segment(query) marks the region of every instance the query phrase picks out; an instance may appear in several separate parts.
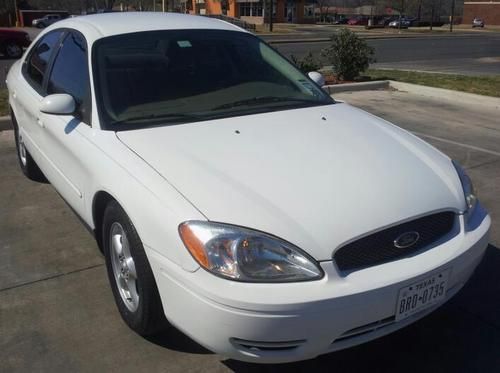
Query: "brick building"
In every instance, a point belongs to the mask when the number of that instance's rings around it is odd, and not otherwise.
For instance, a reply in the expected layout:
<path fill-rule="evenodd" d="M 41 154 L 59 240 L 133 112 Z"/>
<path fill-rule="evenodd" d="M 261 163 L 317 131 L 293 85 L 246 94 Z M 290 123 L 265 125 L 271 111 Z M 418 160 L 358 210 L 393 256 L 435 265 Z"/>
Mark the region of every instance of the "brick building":
<path fill-rule="evenodd" d="M 463 23 L 467 24 L 471 24 L 473 19 L 476 17 L 483 19 L 486 25 L 500 25 L 500 0 L 487 1 L 477 0 L 470 1 L 465 1 L 464 4 Z"/>
<path fill-rule="evenodd" d="M 250 23 L 259 24 L 263 24 L 263 8 L 264 4 L 262 0 L 188 0 L 187 7 L 192 14 L 223 14 L 232 17 L 239 18 Z M 279 23 L 287 22 L 300 23 L 313 23 L 315 19 L 314 5 L 312 1 L 306 0 L 274 0 L 273 9 L 273 21 Z M 268 0 L 267 4 L 272 0 Z"/>

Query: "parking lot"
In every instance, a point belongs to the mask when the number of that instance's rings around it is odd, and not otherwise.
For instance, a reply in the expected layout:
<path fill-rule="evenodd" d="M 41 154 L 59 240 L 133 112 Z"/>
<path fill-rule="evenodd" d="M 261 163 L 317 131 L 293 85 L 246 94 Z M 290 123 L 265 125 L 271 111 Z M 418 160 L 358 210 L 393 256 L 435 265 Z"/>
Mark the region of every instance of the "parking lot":
<path fill-rule="evenodd" d="M 474 181 L 481 200 L 491 214 L 493 221 L 491 244 L 477 272 L 463 290 L 447 304 L 426 318 L 396 333 L 363 345 L 303 362 L 278 366 L 262 366 L 238 362 L 213 354 L 175 330 L 150 340 L 135 335 L 120 319 L 109 287 L 102 256 L 92 238 L 50 185 L 35 183 L 25 179 L 18 168 L 12 130 L 0 131 L 0 371 L 11 372 L 44 371 L 197 372 L 274 372 L 278 371 L 393 372 L 493 372 L 500 367 L 500 246 L 500 165 L 500 106 L 495 107 L 432 99 L 398 91 L 363 91 L 336 95 L 339 99 L 360 107 L 415 133 L 461 163 Z"/>

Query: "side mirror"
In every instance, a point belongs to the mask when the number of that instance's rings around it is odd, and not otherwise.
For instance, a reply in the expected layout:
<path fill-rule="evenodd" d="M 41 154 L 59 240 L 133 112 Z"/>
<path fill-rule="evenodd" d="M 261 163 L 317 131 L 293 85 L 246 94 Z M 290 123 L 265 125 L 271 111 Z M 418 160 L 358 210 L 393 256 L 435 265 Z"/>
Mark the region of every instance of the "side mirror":
<path fill-rule="evenodd" d="M 67 94 L 52 94 L 43 98 L 40 105 L 40 111 L 47 114 L 60 115 L 69 115 L 74 114 L 76 108 L 76 104 L 74 99 L 71 95 Z"/>
<path fill-rule="evenodd" d="M 317 85 L 321 87 L 325 85 L 325 79 L 321 73 L 314 71 L 308 73 L 309 78 L 314 81 Z"/>

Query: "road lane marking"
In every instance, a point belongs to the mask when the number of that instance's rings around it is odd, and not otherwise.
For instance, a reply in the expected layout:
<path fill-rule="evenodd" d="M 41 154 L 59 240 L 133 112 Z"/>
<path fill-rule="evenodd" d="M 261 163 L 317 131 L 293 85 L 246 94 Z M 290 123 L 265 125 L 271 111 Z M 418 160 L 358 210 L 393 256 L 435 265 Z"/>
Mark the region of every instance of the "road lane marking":
<path fill-rule="evenodd" d="M 420 137 L 423 137 L 442 142 L 459 146 L 486 153 L 494 155 L 500 157 L 500 152 L 498 152 L 486 149 L 472 145 L 466 144 L 459 142 L 429 135 L 419 132 L 413 131 L 409 131 L 416 135 Z"/>

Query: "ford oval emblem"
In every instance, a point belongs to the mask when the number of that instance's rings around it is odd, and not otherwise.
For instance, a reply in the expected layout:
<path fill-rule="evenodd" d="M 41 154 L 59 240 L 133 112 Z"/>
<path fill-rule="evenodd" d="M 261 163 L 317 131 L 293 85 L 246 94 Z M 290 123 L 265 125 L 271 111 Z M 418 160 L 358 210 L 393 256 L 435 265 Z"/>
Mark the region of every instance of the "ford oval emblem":
<path fill-rule="evenodd" d="M 420 237 L 419 233 L 414 231 L 410 231 L 412 232 L 406 232 L 397 237 L 394 241 L 394 246 L 397 248 L 407 248 L 412 246 L 416 244 Z"/>

